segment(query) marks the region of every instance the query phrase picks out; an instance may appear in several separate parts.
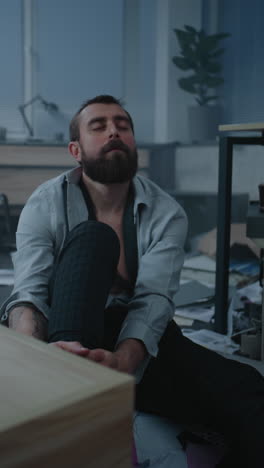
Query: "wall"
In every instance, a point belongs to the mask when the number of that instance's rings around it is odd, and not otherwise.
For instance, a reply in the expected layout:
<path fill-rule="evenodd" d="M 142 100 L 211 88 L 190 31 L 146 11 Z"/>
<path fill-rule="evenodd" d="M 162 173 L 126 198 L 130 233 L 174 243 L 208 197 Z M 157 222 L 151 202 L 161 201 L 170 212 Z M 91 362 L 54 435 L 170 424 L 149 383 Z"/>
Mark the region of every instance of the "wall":
<path fill-rule="evenodd" d="M 199 29 L 202 25 L 202 0 L 179 0 L 175 1 L 171 0 L 170 3 L 169 28 L 169 45 L 168 84 L 168 139 L 186 142 L 190 141 L 189 134 L 187 112 L 188 106 L 195 104 L 194 97 L 190 95 L 179 88 L 177 80 L 184 74 L 172 63 L 171 58 L 179 53 L 179 48 L 173 28 L 182 28 L 186 24 L 192 25 Z"/>
<path fill-rule="evenodd" d="M 264 35 L 262 24 L 264 5 L 261 0 L 254 0 L 250 3 L 238 0 L 153 0 L 35 0 L 32 2 L 34 27 L 33 46 L 31 52 L 33 68 L 33 94 L 40 93 L 46 99 L 57 103 L 62 111 L 55 116 L 48 115 L 39 104 L 34 105 L 33 113 L 36 136 L 51 138 L 59 131 L 63 131 L 67 139 L 67 126 L 71 115 L 85 98 L 101 92 L 109 92 L 123 98 L 135 121 L 137 141 L 158 142 L 179 141 L 185 143 L 189 142 L 187 115 L 187 107 L 193 103 L 193 98 L 179 88 L 177 80 L 182 74 L 173 64 L 171 58 L 178 53 L 178 46 L 173 29 L 190 23 L 197 27 L 204 26 L 209 33 L 217 30 L 232 32 L 224 58 L 224 67 L 226 82 L 222 92 L 225 109 L 225 124 L 232 121 L 263 120 L 262 95 L 263 91 L 262 80 L 264 63 L 261 58 Z M 1 71 L 0 82 L 0 126 L 8 126 L 10 137 L 18 135 L 24 128 L 17 106 L 23 102 L 24 85 L 23 54 L 23 5 L 27 0 L 0 0 L 0 23 L 2 40 L 0 44 Z M 177 167 L 177 180 L 185 180 L 185 175 L 189 173 L 188 165 L 196 167 L 199 152 L 201 158 L 207 158 L 207 162 L 201 163 L 201 175 L 205 164 L 214 171 L 199 188 L 210 191 L 218 169 L 208 146 L 204 151 L 191 146 L 188 152 L 188 162 Z M 246 157 L 245 162 L 241 160 L 242 180 L 246 179 L 251 168 Z M 197 178 L 195 173 L 193 184 Z"/>
<path fill-rule="evenodd" d="M 203 145 L 198 146 L 189 145 L 180 147 L 176 150 L 175 157 L 175 174 L 176 188 L 180 191 L 208 193 L 215 193 L 218 189 L 218 153 L 219 149 L 217 144 Z M 233 193 L 248 193 L 252 200 L 258 200 L 258 185 L 264 182 L 264 158 L 263 147 L 259 146 L 243 146 L 235 145 L 233 155 L 233 172 L 232 183 Z"/>
<path fill-rule="evenodd" d="M 106 0 L 55 0 L 35 0 L 36 34 L 35 45 L 36 49 L 35 74 L 35 94 L 39 93 L 48 100 L 56 102 L 62 111 L 60 122 L 55 118 L 62 128 L 57 126 L 57 131 L 63 130 L 63 115 L 66 127 L 69 119 L 84 100 L 97 94 L 111 94 L 123 96 L 123 0 L 115 0 L 110 2 Z M 42 110 L 36 116 L 37 123 L 36 132 L 38 136 L 47 137 L 54 129 L 54 122 L 47 113 Z"/>
<path fill-rule="evenodd" d="M 263 21 L 264 13 L 264 4 L 262 0 L 252 0 L 250 3 L 245 0 L 221 0 L 221 8 L 219 8 L 219 31 L 231 32 L 231 36 L 227 41 L 228 46 L 223 59 L 225 82 L 223 89 L 223 102 L 225 110 L 225 123 L 254 122 L 264 120 L 263 96 L 263 87 L 264 65 L 263 57 L 264 35 Z"/>
<path fill-rule="evenodd" d="M 172 28 L 188 23 L 201 25 L 201 0 L 25 0 L 1 0 L 0 7 L 1 34 L 5 39 L 0 46 L 1 63 L 8 63 L 2 72 L 0 96 L 6 108 L 0 109 L 0 124 L 9 128 L 8 137 L 27 135 L 17 106 L 25 101 L 24 95 L 26 91 L 26 103 L 30 98 L 26 81 L 29 76 L 32 83 L 32 97 L 39 93 L 48 101 L 55 102 L 60 107 L 60 113 L 56 115 L 49 115 L 38 102 L 27 108 L 27 115 L 33 114 L 34 131 L 36 137 L 53 138 L 54 133 L 63 131 L 66 135 L 69 118 L 85 98 L 102 92 L 111 93 L 123 98 L 134 117 L 137 138 L 141 141 L 163 142 L 187 139 L 186 105 L 189 97 L 177 87 L 177 70 L 170 60 L 178 48 Z M 24 5 L 26 10 L 28 24 L 32 24 L 32 43 L 26 45 L 26 53 L 32 69 L 25 73 L 23 57 L 23 21 Z M 28 18 L 31 10 L 32 18 Z"/>
<path fill-rule="evenodd" d="M 154 137 L 155 74 L 156 54 L 156 22 L 157 0 L 125 0 L 124 5 L 124 66 L 124 98 L 126 105 L 134 120 L 136 137 L 140 141 L 153 141 Z"/>
<path fill-rule="evenodd" d="M 0 82 L 0 126 L 11 128 L 14 135 L 21 125 L 21 119 L 17 107 L 23 98 L 23 61 L 22 30 L 22 2 L 19 0 L 1 0 L 0 7 L 0 29 L 1 33 L 0 50 L 1 67 Z"/>
<path fill-rule="evenodd" d="M 264 63 L 261 59 L 263 51 L 264 35 L 262 20 L 264 13 L 264 3 L 260 0 L 253 0 L 249 3 L 244 0 L 203 0 L 202 9 L 202 24 L 208 33 L 221 32 L 231 32 L 231 37 L 226 40 L 224 45 L 226 49 L 223 58 L 223 72 L 225 79 L 225 84 L 219 91 L 222 97 L 221 101 L 224 109 L 223 118 L 223 123 L 231 123 L 264 121 L 263 98 L 262 100 L 263 89 Z M 177 189 L 185 191 L 196 191 L 208 193 L 217 191 L 218 185 L 218 146 L 217 141 L 215 144 L 198 146 L 191 145 L 179 148 L 176 153 L 176 168 L 175 177 L 177 185 Z M 236 146 L 234 150 L 233 177 L 233 193 L 248 192 L 251 199 L 258 199 L 258 184 L 264 181 L 264 156 L 263 147 L 252 147 Z"/>
<path fill-rule="evenodd" d="M 52 116 L 45 111 L 39 102 L 26 109 L 27 116 L 33 113 L 33 124 L 35 136 L 43 138 L 54 138 L 54 133 L 62 131 L 66 134 L 69 120 L 80 104 L 88 97 L 104 92 L 122 97 L 124 93 L 124 69 L 123 65 L 124 49 L 124 0 L 38 0 L 0 0 L 0 25 L 1 29 L 0 56 L 1 61 L 0 90 L 0 126 L 8 127 L 8 138 L 19 138 L 29 136 L 17 107 L 25 102 L 26 78 L 32 81 L 31 97 L 27 91 L 26 103 L 32 97 L 39 93 L 45 99 L 56 103 L 60 109 L 60 113 Z M 25 43 L 25 23 L 24 12 L 26 12 L 27 25 L 32 23 L 32 43 Z M 28 59 L 31 68 L 25 73 L 24 52 Z"/>

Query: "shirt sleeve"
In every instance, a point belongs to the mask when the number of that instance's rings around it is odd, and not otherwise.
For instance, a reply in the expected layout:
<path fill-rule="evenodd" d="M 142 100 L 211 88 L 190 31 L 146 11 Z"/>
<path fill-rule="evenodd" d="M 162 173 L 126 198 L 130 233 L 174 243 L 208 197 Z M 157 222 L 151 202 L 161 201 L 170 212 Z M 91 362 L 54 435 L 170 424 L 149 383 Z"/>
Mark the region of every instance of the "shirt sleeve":
<path fill-rule="evenodd" d="M 49 316 L 49 309 L 48 286 L 54 260 L 54 240 L 52 234 L 51 225 L 53 213 L 51 203 L 48 191 L 42 192 L 39 191 L 32 195 L 22 211 L 18 225 L 16 236 L 17 250 L 13 257 L 15 274 L 13 291 L 7 301 L 2 305 L 0 313 L 2 322 L 7 320 L 9 311 L 15 306 L 21 305 L 21 303 L 27 303 L 32 304 L 47 317 Z"/>
<path fill-rule="evenodd" d="M 187 230 L 187 219 L 183 210 L 179 207 L 176 213 L 167 214 L 167 221 L 163 223 L 161 229 L 155 231 L 153 226 L 153 237 L 148 247 L 140 259 L 136 284 L 134 294 L 129 303 L 129 311 L 120 333 L 117 344 L 128 338 L 140 339 L 144 344 L 149 354 L 138 370 L 136 376 L 139 381 L 149 360 L 150 356 L 156 356 L 158 352 L 158 344 L 169 322 L 172 318 L 174 314 L 174 297 L 179 287 L 180 274 L 184 259 L 184 246 Z"/>

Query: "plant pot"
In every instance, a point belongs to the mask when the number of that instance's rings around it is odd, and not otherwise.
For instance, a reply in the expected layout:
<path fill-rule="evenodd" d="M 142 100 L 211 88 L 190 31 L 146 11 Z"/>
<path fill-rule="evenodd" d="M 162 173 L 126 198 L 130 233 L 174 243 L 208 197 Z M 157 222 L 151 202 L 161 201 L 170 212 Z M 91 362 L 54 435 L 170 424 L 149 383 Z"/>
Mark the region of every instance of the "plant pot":
<path fill-rule="evenodd" d="M 190 140 L 193 142 L 202 142 L 215 140 L 218 133 L 218 126 L 220 122 L 221 116 L 221 106 L 192 106 L 188 108 L 188 119 Z"/>

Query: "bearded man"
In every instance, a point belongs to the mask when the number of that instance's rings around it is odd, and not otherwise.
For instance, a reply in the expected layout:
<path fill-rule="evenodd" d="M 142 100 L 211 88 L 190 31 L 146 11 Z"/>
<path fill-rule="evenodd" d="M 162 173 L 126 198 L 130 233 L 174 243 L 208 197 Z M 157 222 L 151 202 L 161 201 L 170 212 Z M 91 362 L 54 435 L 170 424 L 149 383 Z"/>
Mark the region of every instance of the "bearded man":
<path fill-rule="evenodd" d="M 264 380 L 255 369 L 228 359 L 195 344 L 185 338 L 173 320 L 175 295 L 177 291 L 184 254 L 183 250 L 187 229 L 186 215 L 178 203 L 151 181 L 137 174 L 137 153 L 132 118 L 115 97 L 103 95 L 86 101 L 71 120 L 69 150 L 80 166 L 69 171 L 41 185 L 31 196 L 22 211 L 17 230 L 17 252 L 14 259 L 15 275 L 14 290 L 2 307 L 2 322 L 21 333 L 52 343 L 61 348 L 120 371 L 136 375 L 136 393 L 135 406 L 138 410 L 167 417 L 186 426 L 200 424 L 224 435 L 231 449 L 219 466 L 262 467 L 262 429 L 264 418 Z"/>

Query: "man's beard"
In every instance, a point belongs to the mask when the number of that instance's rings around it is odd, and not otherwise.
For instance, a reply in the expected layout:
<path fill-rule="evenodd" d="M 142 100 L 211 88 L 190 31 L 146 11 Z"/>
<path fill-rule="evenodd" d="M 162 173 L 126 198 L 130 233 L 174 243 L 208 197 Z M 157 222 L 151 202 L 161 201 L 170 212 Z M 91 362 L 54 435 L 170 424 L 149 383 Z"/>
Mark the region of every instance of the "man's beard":
<path fill-rule="evenodd" d="M 124 183 L 131 180 L 136 174 L 138 166 L 138 157 L 137 150 L 132 150 L 120 140 L 112 140 L 105 145 L 100 152 L 97 159 L 88 158 L 81 144 L 80 144 L 82 155 L 81 165 L 85 174 L 94 181 L 104 184 Z M 109 156 L 106 152 L 113 150 L 112 154 Z"/>

